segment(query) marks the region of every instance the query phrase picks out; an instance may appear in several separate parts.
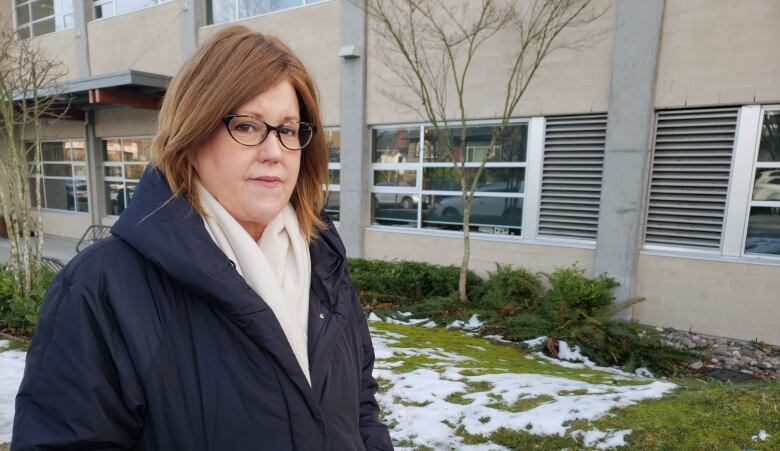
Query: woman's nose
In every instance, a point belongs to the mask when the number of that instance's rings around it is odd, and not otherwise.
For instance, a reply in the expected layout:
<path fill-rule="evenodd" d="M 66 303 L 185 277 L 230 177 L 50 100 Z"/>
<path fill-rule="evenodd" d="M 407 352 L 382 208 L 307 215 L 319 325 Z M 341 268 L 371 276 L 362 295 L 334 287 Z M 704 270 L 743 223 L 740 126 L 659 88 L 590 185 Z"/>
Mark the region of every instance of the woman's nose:
<path fill-rule="evenodd" d="M 259 149 L 258 158 L 264 161 L 269 160 L 277 161 L 281 159 L 285 150 L 279 138 L 278 134 L 275 130 L 271 130 L 265 140 L 258 145 Z"/>

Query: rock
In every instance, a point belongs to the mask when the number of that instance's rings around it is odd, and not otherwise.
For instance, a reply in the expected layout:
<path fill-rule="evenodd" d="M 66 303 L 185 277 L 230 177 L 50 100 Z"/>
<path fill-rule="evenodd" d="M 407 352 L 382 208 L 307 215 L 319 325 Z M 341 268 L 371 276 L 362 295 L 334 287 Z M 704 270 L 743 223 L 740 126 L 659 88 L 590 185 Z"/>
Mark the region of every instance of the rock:
<path fill-rule="evenodd" d="M 715 364 L 719 362 L 720 361 L 716 358 L 711 358 L 710 361 L 711 363 Z"/>
<path fill-rule="evenodd" d="M 767 362 L 759 362 L 757 366 L 763 369 L 772 369 L 773 367 L 773 365 L 771 363 Z"/>
<path fill-rule="evenodd" d="M 735 350 L 731 352 L 731 356 L 732 355 L 737 358 L 741 356 L 740 352 L 737 350 Z"/>
<path fill-rule="evenodd" d="M 689 368 L 693 370 L 699 370 L 704 366 L 703 363 L 704 362 L 698 361 L 690 365 Z"/>
<path fill-rule="evenodd" d="M 740 372 L 744 374 L 752 374 L 754 373 L 750 370 L 746 369 L 741 369 Z"/>
<path fill-rule="evenodd" d="M 738 366 L 738 362 L 736 359 L 732 358 L 728 358 L 724 359 L 724 361 L 725 366 L 728 367 L 733 368 Z"/>
<path fill-rule="evenodd" d="M 660 327 L 656 327 L 655 330 L 659 332 L 664 332 L 664 328 Z"/>

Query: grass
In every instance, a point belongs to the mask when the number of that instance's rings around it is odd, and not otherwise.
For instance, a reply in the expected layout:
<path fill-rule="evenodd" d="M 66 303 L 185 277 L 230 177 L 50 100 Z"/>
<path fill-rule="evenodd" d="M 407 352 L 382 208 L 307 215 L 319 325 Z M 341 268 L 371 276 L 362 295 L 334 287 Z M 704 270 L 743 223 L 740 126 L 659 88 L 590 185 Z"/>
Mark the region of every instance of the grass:
<path fill-rule="evenodd" d="M 0 347 L 0 352 L 7 351 L 21 351 L 26 352 L 29 347 L 29 341 L 21 340 L 10 335 L 4 333 L 0 333 L 0 341 L 8 341 L 9 345 L 5 347 Z M 4 451 L 1 447 L 0 451 Z"/>
<path fill-rule="evenodd" d="M 679 389 L 658 400 L 647 400 L 635 405 L 614 410 L 595 421 L 577 421 L 569 424 L 569 431 L 597 429 L 603 431 L 631 429 L 632 433 L 626 436 L 627 450 L 780 450 L 780 382 L 758 382 L 735 384 L 693 379 L 672 379 Z M 453 330 L 433 329 L 374 322 L 371 326 L 375 334 L 390 332 L 404 336 L 391 335 L 396 342 L 389 347 L 438 349 L 474 358 L 457 363 L 464 376 L 508 372 L 552 375 L 580 381 L 621 385 L 648 383 L 616 379 L 614 375 L 595 370 L 563 368 L 537 358 L 529 359 L 527 353 L 516 346 L 497 344 Z M 469 434 L 462 425 L 451 425 L 454 434 L 462 438 L 464 444 L 493 443 L 515 450 L 537 450 L 586 449 L 581 439 L 570 437 L 535 435 L 525 430 L 498 429 L 487 435 Z M 496 395 L 494 408 L 512 411 L 529 410 L 551 398 L 545 396 L 522 398 L 509 406 Z M 491 390 L 490 384 L 466 383 L 466 391 L 452 394 L 445 400 L 453 404 L 453 408 L 473 402 L 466 394 Z M 422 365 L 432 368 L 444 364 L 432 358 L 417 359 L 413 357 L 398 367 L 410 372 Z M 558 391 L 557 396 L 579 396 L 587 394 L 585 389 Z M 750 438 L 763 429 L 772 437 L 767 440 L 755 442 Z M 488 423 L 488 417 L 479 420 Z M 404 360 L 397 356 L 392 359 Z"/>

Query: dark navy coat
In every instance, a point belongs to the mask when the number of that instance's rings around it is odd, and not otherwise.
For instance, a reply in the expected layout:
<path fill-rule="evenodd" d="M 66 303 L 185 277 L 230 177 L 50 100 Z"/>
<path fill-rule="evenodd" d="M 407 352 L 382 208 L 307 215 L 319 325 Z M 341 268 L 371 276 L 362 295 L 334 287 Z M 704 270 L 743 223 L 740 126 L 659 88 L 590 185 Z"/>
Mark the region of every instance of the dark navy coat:
<path fill-rule="evenodd" d="M 312 387 L 308 383 L 272 310 L 247 284 L 207 232 L 202 220 L 182 197 L 170 200 L 171 192 L 158 170 L 148 170 L 138 187 L 132 203 L 112 228 L 113 236 L 89 247 L 69 263 L 52 282 L 42 307 L 38 326 L 28 354 L 25 374 L 17 397 L 11 449 L 133 450 L 392 450 L 388 430 L 378 419 L 379 410 L 374 395 L 378 386 L 372 376 L 374 355 L 366 320 L 348 276 L 345 249 L 331 223 L 310 246 L 312 267 L 308 343 Z"/>

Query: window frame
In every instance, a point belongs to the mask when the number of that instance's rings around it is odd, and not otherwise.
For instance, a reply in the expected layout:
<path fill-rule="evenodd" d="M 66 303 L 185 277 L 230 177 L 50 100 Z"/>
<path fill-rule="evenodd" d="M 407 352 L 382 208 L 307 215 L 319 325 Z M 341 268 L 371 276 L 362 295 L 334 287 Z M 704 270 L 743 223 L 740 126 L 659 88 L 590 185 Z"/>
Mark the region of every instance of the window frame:
<path fill-rule="evenodd" d="M 12 12 L 14 31 L 16 35 L 17 39 L 29 39 L 42 36 L 56 32 L 74 28 L 75 24 L 75 8 L 72 0 L 53 0 L 55 8 L 53 14 L 37 19 L 33 19 L 32 9 L 32 5 L 36 0 L 11 0 L 10 5 Z M 54 19 L 54 31 L 41 34 L 34 34 L 32 25 Z M 27 6 L 29 20 L 22 25 L 19 24 L 17 8 Z M 56 10 L 56 4 L 58 1 L 62 3 L 62 11 L 58 14 Z M 23 37 L 18 34 L 21 29 L 27 29 L 28 36 Z M 67 27 L 66 22 L 66 17 L 70 17 L 71 25 Z M 70 8 L 65 8 L 66 4 L 70 4 Z M 62 26 L 58 26 L 61 22 Z"/>
<path fill-rule="evenodd" d="M 327 193 L 335 192 L 339 193 L 339 220 L 334 220 L 334 224 L 339 224 L 340 220 L 341 205 L 340 200 L 341 161 L 341 130 L 340 126 L 327 126 L 323 127 L 323 133 L 338 132 L 339 136 L 339 162 L 331 162 L 329 157 L 328 166 L 328 178 Z M 339 184 L 334 184 L 330 183 L 330 171 L 338 171 L 339 175 Z M 327 187 L 323 185 L 323 191 Z M 326 204 L 323 209 L 327 206 Z"/>
<path fill-rule="evenodd" d="M 69 146 L 70 154 L 70 162 L 63 160 L 44 160 L 43 152 L 41 152 L 40 169 L 41 197 L 41 211 L 63 214 L 88 215 L 93 207 L 90 203 L 89 185 L 88 174 L 88 159 L 86 153 L 86 141 L 82 138 L 73 138 L 71 139 L 45 139 L 40 141 L 41 145 L 48 143 L 60 143 L 64 146 Z M 69 180 L 73 183 L 74 189 L 74 210 L 54 208 L 48 207 L 48 196 L 45 187 L 45 179 L 58 180 Z M 71 165 L 71 176 L 50 176 L 45 174 L 45 164 Z M 87 211 L 80 211 L 78 203 L 76 199 L 76 191 L 77 181 L 83 181 L 86 185 Z M 73 159 L 73 151 L 72 142 L 81 142 L 85 151 L 85 159 L 82 161 Z M 82 176 L 76 175 L 75 167 L 84 167 L 86 175 Z M 28 178 L 34 187 L 36 175 L 32 173 Z M 28 168 L 34 163 L 28 161 Z M 25 141 L 25 146 L 32 143 Z M 29 196 L 32 200 L 32 191 Z"/>
<path fill-rule="evenodd" d="M 311 5 L 324 3 L 332 0 L 300 0 L 300 4 L 290 7 L 282 8 L 251 16 L 241 17 L 234 17 L 222 22 L 214 22 L 213 6 L 214 0 L 209 0 L 207 4 L 207 26 L 219 26 L 245 20 L 293 10 L 306 7 Z M 235 7 L 236 16 L 239 16 L 239 0 L 224 0 L 226 1 L 230 1 L 234 3 Z"/>
<path fill-rule="evenodd" d="M 124 140 L 147 140 L 151 143 L 154 137 L 153 135 L 136 135 L 138 136 L 102 137 L 99 138 L 100 147 L 99 148 L 101 160 L 100 167 L 101 182 L 105 191 L 105 182 L 119 183 L 121 182 L 123 186 L 124 204 L 126 209 L 132 199 L 128 199 L 127 182 L 137 184 L 141 179 L 131 179 L 127 178 L 126 165 L 143 165 L 145 169 L 150 160 L 134 162 L 126 162 L 124 158 Z M 107 161 L 102 158 L 103 142 L 114 140 L 119 141 L 121 161 Z M 107 176 L 104 169 L 110 167 L 117 167 L 121 168 L 121 177 L 117 176 Z M 109 218 L 118 218 L 119 216 L 108 212 L 108 205 L 105 205 L 105 211 L 103 216 Z"/>
<path fill-rule="evenodd" d="M 425 130 L 433 125 L 429 122 L 424 123 L 406 123 L 374 125 L 369 127 L 369 151 L 370 169 L 368 194 L 372 202 L 374 194 L 417 195 L 415 226 L 411 227 L 376 224 L 373 208 L 369 220 L 369 228 L 379 230 L 412 232 L 445 236 L 463 236 L 462 230 L 450 230 L 425 227 L 422 220 L 423 206 L 422 199 L 426 196 L 462 196 L 462 191 L 436 190 L 423 189 L 424 169 L 429 168 L 453 168 L 453 162 L 425 162 Z M 530 196 L 538 197 L 536 186 L 540 183 L 539 176 L 540 170 L 529 170 L 530 165 L 538 166 L 540 160 L 539 149 L 534 148 L 544 139 L 536 136 L 540 125 L 543 133 L 544 119 L 540 118 L 518 117 L 509 120 L 508 125 L 527 125 L 525 162 L 487 162 L 485 168 L 522 168 L 524 172 L 524 188 L 522 193 L 488 192 L 474 192 L 474 198 L 485 198 L 522 199 L 523 211 L 518 235 L 483 232 L 476 230 L 469 231 L 471 236 L 514 241 L 535 238 L 535 225 L 538 221 L 538 200 L 528 203 Z M 395 163 L 374 163 L 374 130 L 385 130 L 412 129 L 418 127 L 418 157 L 416 161 Z M 416 172 L 415 186 L 375 186 L 375 173 L 382 170 L 412 170 Z M 467 126 L 493 126 L 500 124 L 500 119 L 467 120 Z M 465 168 L 478 168 L 481 162 L 465 162 Z M 535 176 L 535 180 L 529 179 L 529 175 Z M 535 210 L 529 212 L 528 205 Z M 501 226 L 491 226 L 497 229 Z"/>

